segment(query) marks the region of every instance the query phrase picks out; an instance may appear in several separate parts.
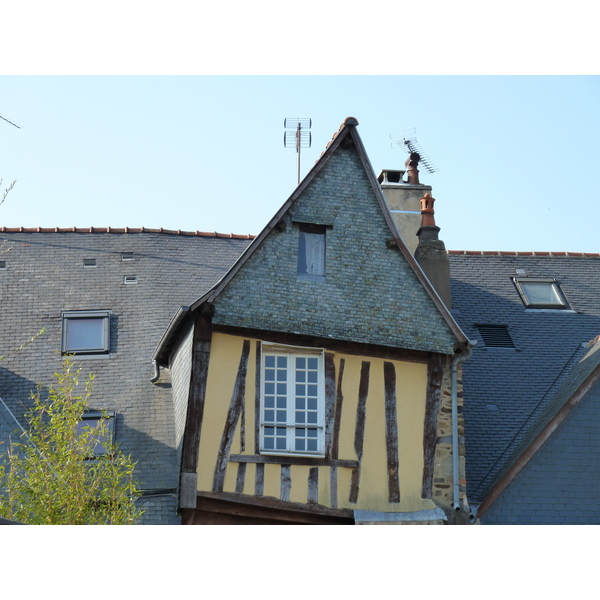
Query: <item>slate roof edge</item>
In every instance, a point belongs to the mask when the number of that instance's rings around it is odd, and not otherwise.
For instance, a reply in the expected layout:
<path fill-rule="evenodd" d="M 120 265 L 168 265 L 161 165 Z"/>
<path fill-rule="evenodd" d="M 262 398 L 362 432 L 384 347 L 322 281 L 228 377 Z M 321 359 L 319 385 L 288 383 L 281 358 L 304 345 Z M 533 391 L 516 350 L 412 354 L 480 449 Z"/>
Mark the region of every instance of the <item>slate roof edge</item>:
<path fill-rule="evenodd" d="M 439 311 L 457 340 L 459 346 L 466 348 L 471 345 L 469 340 L 451 314 L 406 246 L 400 236 L 387 206 L 384 196 L 361 139 L 356 129 L 358 122 L 354 117 L 347 117 L 332 138 L 315 164 L 290 196 L 222 279 L 208 292 L 190 306 L 192 311 L 205 302 L 212 302 L 217 297 L 270 232 L 279 222 L 296 200 L 314 179 L 327 163 L 335 151 L 347 136 L 351 136 L 394 241 Z"/>
<path fill-rule="evenodd" d="M 600 258 L 600 253 L 573 252 L 561 251 L 489 251 L 457 250 L 448 250 L 447 253 L 453 256 L 473 256 L 488 257 L 492 256 L 497 257 L 516 257 L 557 258 L 571 257 L 576 258 Z"/>
<path fill-rule="evenodd" d="M 251 234 L 240 234 L 211 232 L 174 230 L 162 228 L 130 227 L 114 228 L 116 227 L 90 227 L 86 228 L 76 227 L 60 228 L 62 227 L 11 227 L 1 226 L 0 233 L 89 233 L 125 234 L 156 233 L 169 235 L 190 236 L 212 238 L 235 239 L 254 239 L 255 236 Z"/>
<path fill-rule="evenodd" d="M 190 306 L 180 306 L 176 313 L 174 315 L 159 341 L 155 350 L 152 356 L 152 361 L 163 367 L 168 366 L 165 361 L 170 347 L 176 332 L 179 328 L 179 326 L 190 313 Z"/>
<path fill-rule="evenodd" d="M 355 141 L 358 152 L 365 167 L 366 172 L 378 201 L 387 224 L 393 236 L 395 243 L 413 270 L 445 321 L 456 338 L 460 348 L 465 351 L 473 345 L 454 318 L 418 263 L 402 239 L 391 213 L 380 185 L 358 133 L 352 128 L 351 132 Z"/>
<path fill-rule="evenodd" d="M 596 364 L 593 370 L 583 382 L 566 401 L 540 432 L 519 456 L 485 496 L 478 510 L 478 517 L 482 516 L 491 506 L 537 452 L 542 447 L 552 434 L 571 412 L 580 401 L 600 379 L 600 364 Z"/>

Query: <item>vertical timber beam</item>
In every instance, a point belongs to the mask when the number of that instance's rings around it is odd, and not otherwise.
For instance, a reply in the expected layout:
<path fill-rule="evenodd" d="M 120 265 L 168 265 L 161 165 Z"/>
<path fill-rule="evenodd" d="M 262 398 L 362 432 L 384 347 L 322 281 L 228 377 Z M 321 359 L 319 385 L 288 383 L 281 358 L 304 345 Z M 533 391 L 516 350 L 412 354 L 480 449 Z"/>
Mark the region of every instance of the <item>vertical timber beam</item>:
<path fill-rule="evenodd" d="M 397 409 L 396 390 L 396 371 L 393 363 L 385 361 L 384 366 L 385 411 L 386 430 L 385 434 L 386 438 L 389 503 L 396 503 L 400 502 L 399 470 L 398 447 Z"/>
<path fill-rule="evenodd" d="M 432 354 L 429 361 L 428 370 L 426 400 L 424 424 L 423 437 L 423 455 L 424 459 L 422 483 L 422 498 L 431 498 L 436 442 L 437 438 L 438 420 L 438 414 L 441 396 L 441 387 L 443 378 L 445 359 L 442 355 L 436 354 Z"/>
<path fill-rule="evenodd" d="M 360 466 L 363 450 L 365 421 L 366 415 L 366 402 L 369 388 L 370 362 L 364 361 L 362 362 L 359 386 L 359 393 L 356 417 L 355 435 L 354 446 L 359 463 L 358 467 L 353 469 L 349 497 L 349 503 L 357 503 L 358 499 L 360 476 Z"/>
<path fill-rule="evenodd" d="M 202 428 L 210 354 L 212 332 L 210 304 L 195 317 L 192 346 L 192 362 L 186 418 L 182 446 L 182 458 L 179 503 L 180 508 L 196 508 L 197 480 L 197 471 L 200 440 Z"/>
<path fill-rule="evenodd" d="M 324 358 L 325 384 L 325 456 L 331 457 L 332 447 L 332 441 L 334 425 L 335 395 L 335 367 L 333 359 L 334 355 L 333 353 L 326 352 Z"/>
<path fill-rule="evenodd" d="M 231 400 L 227 415 L 220 445 L 216 464 L 213 482 L 213 490 L 218 492 L 223 491 L 224 482 L 229 455 L 236 427 L 242 411 L 245 397 L 247 367 L 250 348 L 250 340 L 244 340 L 237 375 Z"/>

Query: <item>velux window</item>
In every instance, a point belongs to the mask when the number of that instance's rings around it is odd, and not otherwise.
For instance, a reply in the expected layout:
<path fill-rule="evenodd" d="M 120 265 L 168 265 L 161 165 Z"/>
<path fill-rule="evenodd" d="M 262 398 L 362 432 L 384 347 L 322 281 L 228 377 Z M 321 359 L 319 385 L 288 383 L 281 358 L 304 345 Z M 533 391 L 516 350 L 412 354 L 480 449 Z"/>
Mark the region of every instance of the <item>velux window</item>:
<path fill-rule="evenodd" d="M 563 309 L 568 307 L 567 303 L 559 285 L 554 278 L 539 278 L 527 277 L 525 278 L 514 278 L 515 284 L 526 307 L 531 308 Z"/>
<path fill-rule="evenodd" d="M 323 280 L 325 276 L 325 251 L 326 229 L 324 226 L 301 224 L 299 232 L 298 257 L 298 261 L 297 270 L 299 278 L 319 280 Z"/>
<path fill-rule="evenodd" d="M 295 454 L 324 455 L 324 383 L 323 356 L 321 350 L 284 347 L 264 344 L 262 356 L 261 406 L 261 423 L 260 442 L 261 452 L 267 454 Z"/>
<path fill-rule="evenodd" d="M 104 354 L 110 351 L 110 311 L 106 310 L 98 311 L 63 311 L 62 316 L 62 353 L 67 354 Z"/>
<path fill-rule="evenodd" d="M 107 451 L 107 446 L 114 444 L 115 420 L 115 413 L 112 411 L 86 411 L 76 427 L 78 436 L 86 434 L 91 430 L 95 432 L 91 439 L 95 444 L 91 458 L 104 455 Z"/>

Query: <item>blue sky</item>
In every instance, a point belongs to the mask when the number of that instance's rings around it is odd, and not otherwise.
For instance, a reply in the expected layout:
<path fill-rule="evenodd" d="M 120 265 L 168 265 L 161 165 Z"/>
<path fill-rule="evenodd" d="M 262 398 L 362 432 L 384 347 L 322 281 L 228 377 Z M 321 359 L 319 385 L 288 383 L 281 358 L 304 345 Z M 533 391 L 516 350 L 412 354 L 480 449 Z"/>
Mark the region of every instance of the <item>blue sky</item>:
<path fill-rule="evenodd" d="M 600 77 L 556 76 L 5 76 L 0 78 L 0 115 L 19 125 L 20 130 L 0 120 L 0 173 L 5 185 L 16 179 L 15 187 L 0 210 L 0 222 L 7 226 L 128 226 L 257 234 L 296 186 L 296 151 L 283 147 L 284 117 L 311 117 L 313 146 L 302 153 L 302 176 L 309 170 L 346 116 L 354 116 L 376 175 L 383 168 L 401 168 L 406 156 L 400 147 L 392 149 L 390 135 L 415 128 L 418 142 L 440 170 L 433 174 L 421 173 L 422 182 L 432 185 L 440 234 L 448 249 L 511 250 L 600 251 L 595 233 L 600 217 L 595 188 L 600 136 Z"/>

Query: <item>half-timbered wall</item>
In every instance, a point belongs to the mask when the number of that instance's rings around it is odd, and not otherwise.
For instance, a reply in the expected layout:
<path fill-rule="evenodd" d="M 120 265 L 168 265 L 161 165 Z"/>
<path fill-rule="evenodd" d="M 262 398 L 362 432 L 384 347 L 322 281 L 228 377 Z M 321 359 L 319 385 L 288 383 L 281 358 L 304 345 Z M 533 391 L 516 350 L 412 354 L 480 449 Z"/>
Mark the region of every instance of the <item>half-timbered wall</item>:
<path fill-rule="evenodd" d="M 215 332 L 212 336 L 211 351 L 198 462 L 198 492 L 225 492 L 268 497 L 298 503 L 319 505 L 335 509 L 356 509 L 389 512 L 411 512 L 434 509 L 436 504 L 424 497 L 424 477 L 431 477 L 431 469 L 425 468 L 423 444 L 428 387 L 428 362 L 410 362 L 332 352 L 324 347 L 326 387 L 325 399 L 326 457 L 301 456 L 261 456 L 258 451 L 259 369 L 260 340 Z M 438 429 L 434 423 L 434 439 Z"/>

